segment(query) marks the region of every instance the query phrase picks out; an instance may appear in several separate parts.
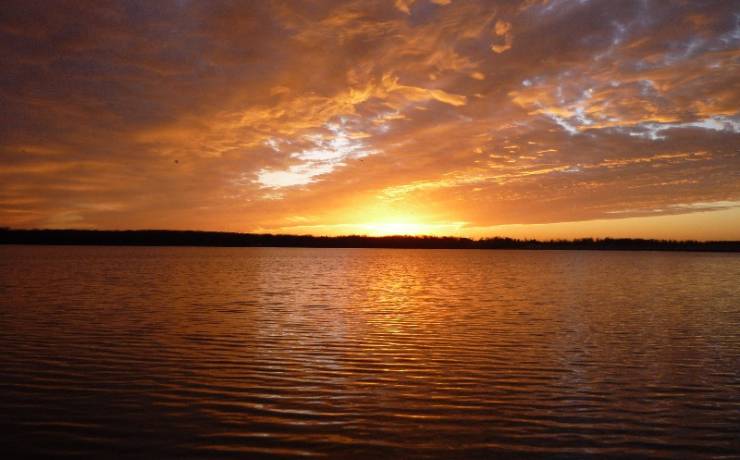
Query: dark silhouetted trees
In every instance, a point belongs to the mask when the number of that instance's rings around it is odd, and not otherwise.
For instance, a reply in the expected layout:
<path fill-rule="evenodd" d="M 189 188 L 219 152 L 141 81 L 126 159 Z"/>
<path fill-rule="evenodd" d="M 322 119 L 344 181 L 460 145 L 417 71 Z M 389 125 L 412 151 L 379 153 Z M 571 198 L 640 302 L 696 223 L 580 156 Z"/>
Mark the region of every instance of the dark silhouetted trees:
<path fill-rule="evenodd" d="M 232 247 L 306 247 L 329 248 L 396 248 L 419 249 L 525 249 L 548 250 L 619 250 L 642 251 L 703 251 L 740 252 L 740 241 L 685 241 L 638 239 L 588 238 L 569 240 L 523 240 L 498 237 L 475 240 L 470 238 L 423 236 L 393 236 L 373 237 L 354 235 L 330 237 L 324 236 L 191 231 L 149 230 L 78 230 L 16 229 L 0 228 L 0 244 L 94 245 L 155 246 L 209 246 Z"/>

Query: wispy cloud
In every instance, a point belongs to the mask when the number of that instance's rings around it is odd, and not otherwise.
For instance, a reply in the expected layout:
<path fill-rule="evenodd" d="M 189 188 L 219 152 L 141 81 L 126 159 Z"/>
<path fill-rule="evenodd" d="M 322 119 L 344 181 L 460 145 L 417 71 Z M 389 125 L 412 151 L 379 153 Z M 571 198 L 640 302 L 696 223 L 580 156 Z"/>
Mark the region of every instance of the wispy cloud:
<path fill-rule="evenodd" d="M 40 3 L 10 0 L 0 16 L 0 102 L 0 226 L 157 227 L 245 230 L 356 229 L 385 220 L 403 226 L 403 219 L 461 231 L 515 224 L 538 224 L 657 215 L 697 214 L 740 200 L 740 101 L 736 85 L 740 61 L 740 13 L 733 2 L 591 1 L 538 1 L 516 2 L 409 0 L 302 2 L 112 2 L 84 6 L 62 2 Z"/>

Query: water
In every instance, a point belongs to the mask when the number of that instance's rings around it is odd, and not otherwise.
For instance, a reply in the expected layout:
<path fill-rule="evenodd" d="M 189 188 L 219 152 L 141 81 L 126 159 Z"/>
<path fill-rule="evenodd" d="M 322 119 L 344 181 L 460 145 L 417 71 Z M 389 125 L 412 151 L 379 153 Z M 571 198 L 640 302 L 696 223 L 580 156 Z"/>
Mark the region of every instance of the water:
<path fill-rule="evenodd" d="M 25 247 L 0 246 L 0 448 L 5 453 L 92 457 L 205 458 L 233 457 L 254 458 L 326 457 L 339 458 L 740 458 L 740 256 L 729 254 L 515 251 L 224 248 Z"/>

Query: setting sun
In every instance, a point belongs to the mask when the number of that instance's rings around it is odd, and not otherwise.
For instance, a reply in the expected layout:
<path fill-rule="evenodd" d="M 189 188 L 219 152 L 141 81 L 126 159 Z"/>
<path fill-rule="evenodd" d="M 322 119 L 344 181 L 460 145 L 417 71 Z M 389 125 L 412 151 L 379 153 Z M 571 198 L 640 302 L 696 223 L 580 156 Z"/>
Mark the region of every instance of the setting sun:
<path fill-rule="evenodd" d="M 358 225 L 358 229 L 363 230 L 362 233 L 372 236 L 405 235 L 410 235 L 433 234 L 434 232 L 432 226 L 416 223 L 402 223 L 397 222 L 393 223 L 371 223 Z"/>

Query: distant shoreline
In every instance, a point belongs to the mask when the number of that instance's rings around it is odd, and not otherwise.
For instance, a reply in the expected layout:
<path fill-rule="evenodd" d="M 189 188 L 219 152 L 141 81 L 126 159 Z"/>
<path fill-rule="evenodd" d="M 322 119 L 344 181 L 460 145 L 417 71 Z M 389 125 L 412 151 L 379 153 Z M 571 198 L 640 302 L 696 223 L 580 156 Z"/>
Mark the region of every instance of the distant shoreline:
<path fill-rule="evenodd" d="M 681 251 L 722 252 L 740 252 L 740 241 L 686 241 L 620 238 L 605 238 L 601 239 L 585 238 L 569 240 L 526 240 L 498 237 L 475 239 L 455 237 L 420 236 L 386 236 L 378 237 L 351 235 L 347 236 L 323 236 L 197 231 L 155 230 L 90 230 L 0 229 L 0 244 L 51 245 L 101 245 L 124 246 L 180 246 L 203 247 L 294 247 L 317 248 L 377 248 L 400 249 L 482 249 L 564 250 Z"/>

